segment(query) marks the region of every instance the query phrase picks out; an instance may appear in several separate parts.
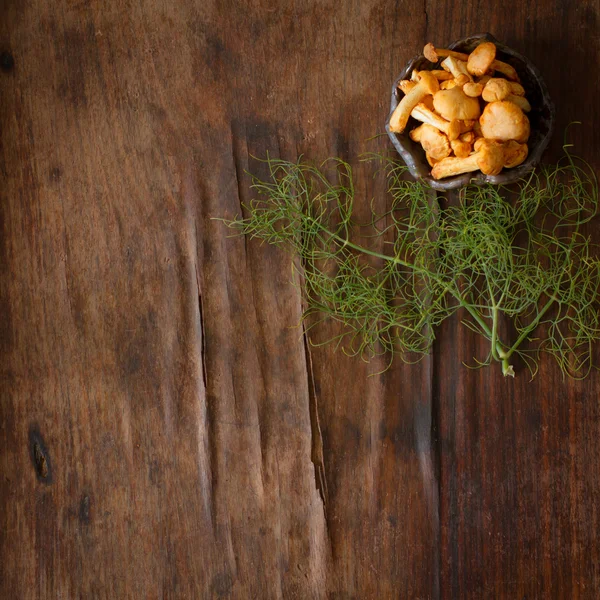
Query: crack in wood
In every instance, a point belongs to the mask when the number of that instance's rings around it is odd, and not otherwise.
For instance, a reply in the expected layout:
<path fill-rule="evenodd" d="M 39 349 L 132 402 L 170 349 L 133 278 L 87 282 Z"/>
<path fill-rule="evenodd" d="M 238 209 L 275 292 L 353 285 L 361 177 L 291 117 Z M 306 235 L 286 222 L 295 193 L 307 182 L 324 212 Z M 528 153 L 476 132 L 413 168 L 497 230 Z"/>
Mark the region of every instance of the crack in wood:
<path fill-rule="evenodd" d="M 206 333 L 204 315 L 201 286 L 200 283 L 200 276 L 198 270 L 197 260 L 196 262 L 195 268 L 197 288 L 198 306 L 201 335 L 202 339 L 200 348 L 202 369 L 202 374 L 205 393 L 206 395 L 207 385 L 206 351 Z M 196 248 L 198 243 L 198 238 L 197 223 L 194 221 Z"/>
<path fill-rule="evenodd" d="M 206 394 L 208 383 L 206 361 L 206 342 L 205 340 L 206 334 L 202 296 L 198 287 L 198 304 L 200 324 L 202 333 L 202 340 L 200 348 L 201 355 L 202 371 L 203 383 Z"/>
<path fill-rule="evenodd" d="M 327 484 L 325 470 L 322 434 L 319 421 L 318 410 L 318 402 L 314 379 L 312 360 L 307 333 L 304 323 L 303 324 L 303 338 L 306 360 L 306 368 L 308 381 L 309 399 L 309 408 L 311 428 L 311 460 L 314 466 L 315 484 L 322 500 L 326 518 L 326 511 L 328 499 Z"/>
<path fill-rule="evenodd" d="M 195 266 L 198 306 L 198 314 L 200 329 L 201 341 L 199 349 L 204 393 L 205 423 L 207 439 L 208 469 L 211 480 L 211 484 L 208 491 L 209 499 L 205 505 L 209 513 L 213 533 L 217 528 L 216 516 L 217 514 L 215 492 L 216 494 L 218 476 L 217 471 L 217 442 L 215 432 L 215 425 L 216 421 L 214 413 L 214 408 L 209 401 L 207 366 L 206 333 L 204 309 L 203 305 L 201 279 L 198 264 L 198 259 L 196 256 Z M 199 241 L 197 222 L 194 222 L 196 252 L 198 248 L 198 239 Z"/>

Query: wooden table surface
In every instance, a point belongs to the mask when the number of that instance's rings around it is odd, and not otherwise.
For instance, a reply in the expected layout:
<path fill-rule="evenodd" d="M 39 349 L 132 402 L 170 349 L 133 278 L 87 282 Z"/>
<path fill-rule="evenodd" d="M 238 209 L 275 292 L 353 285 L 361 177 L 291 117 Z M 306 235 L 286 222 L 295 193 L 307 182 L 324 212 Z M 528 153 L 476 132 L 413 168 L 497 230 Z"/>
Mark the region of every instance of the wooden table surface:
<path fill-rule="evenodd" d="M 135 0 L 1 0 L 0 11 L 0 597 L 19 599 L 435 599 L 596 599 L 600 597 L 600 375 L 578 382 L 564 379 L 548 358 L 533 383 L 524 371 L 506 381 L 497 367 L 473 371 L 461 365 L 486 350 L 454 317 L 441 328 L 432 356 L 412 367 L 397 361 L 385 374 L 369 377 L 382 363 L 366 364 L 329 347 L 313 347 L 297 326 L 302 308 L 287 256 L 279 249 L 235 237 L 214 217 L 233 217 L 250 197 L 248 170 L 265 169 L 252 156 L 321 159 L 337 154 L 357 166 L 358 214 L 366 215 L 370 196 L 382 208 L 387 200 L 368 168 L 358 166 L 358 153 L 391 147 L 382 133 L 393 79 L 428 39 L 442 45 L 471 33 L 486 31 L 526 55 L 540 68 L 558 108 L 557 130 L 547 158 L 558 157 L 565 125 L 574 120 L 584 123 L 571 132 L 578 153 L 600 169 L 600 6 L 597 0 L 397 1 Z M 310 332 L 313 343 L 337 330 L 327 323 Z"/>

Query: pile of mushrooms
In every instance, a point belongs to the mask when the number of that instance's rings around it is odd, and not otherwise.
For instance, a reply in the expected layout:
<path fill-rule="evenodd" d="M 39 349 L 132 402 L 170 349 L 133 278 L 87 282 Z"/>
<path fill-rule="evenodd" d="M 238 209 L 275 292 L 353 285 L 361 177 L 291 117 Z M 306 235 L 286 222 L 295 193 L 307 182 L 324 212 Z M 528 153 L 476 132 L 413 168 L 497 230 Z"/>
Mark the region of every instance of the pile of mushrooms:
<path fill-rule="evenodd" d="M 389 130 L 399 134 L 405 130 L 410 116 L 422 123 L 409 133 L 412 140 L 420 143 L 425 151 L 433 179 L 439 179 L 478 170 L 487 175 L 498 175 L 503 168 L 512 168 L 522 163 L 528 155 L 527 141 L 530 134 L 530 123 L 525 113 L 532 109 L 525 96 L 525 91 L 514 68 L 510 65 L 496 59 L 496 45 L 490 42 L 482 42 L 469 55 L 435 47 L 429 42 L 424 49 L 425 58 L 436 64 L 442 57 L 441 70 L 413 70 L 410 80 L 401 80 L 398 85 L 404 96 L 390 117 Z"/>

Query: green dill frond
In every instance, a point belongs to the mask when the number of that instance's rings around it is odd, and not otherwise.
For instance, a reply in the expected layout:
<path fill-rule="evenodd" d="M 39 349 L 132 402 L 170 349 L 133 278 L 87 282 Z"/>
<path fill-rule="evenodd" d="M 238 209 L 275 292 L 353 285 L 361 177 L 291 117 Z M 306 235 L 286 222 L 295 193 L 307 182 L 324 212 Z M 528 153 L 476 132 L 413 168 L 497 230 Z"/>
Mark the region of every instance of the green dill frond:
<path fill-rule="evenodd" d="M 459 203 L 441 211 L 434 191 L 422 181 L 407 180 L 407 167 L 393 157 L 370 154 L 360 159 L 378 164 L 376 175 L 387 177 L 388 209 L 381 215 L 371 209 L 371 218 L 364 225 L 352 222 L 355 191 L 351 166 L 340 159 L 330 159 L 318 167 L 301 160 L 295 163 L 267 157 L 269 180 L 253 178 L 252 187 L 257 198 L 244 207 L 247 215 L 225 222 L 241 234 L 282 246 L 301 259 L 306 315 L 313 317 L 313 324 L 328 318 L 341 324 L 342 331 L 334 341 L 348 353 L 368 359 L 385 354 L 411 363 L 430 352 L 437 326 L 459 309 L 464 312 L 463 324 L 489 341 L 489 356 L 474 360 L 478 368 L 499 361 L 505 375 L 515 375 L 510 358 L 517 354 L 535 377 L 542 352 L 553 356 L 562 372 L 574 377 L 586 376 L 592 365 L 592 346 L 600 337 L 600 263 L 583 227 L 598 213 L 598 187 L 594 171 L 565 147 L 565 155 L 558 164 L 538 169 L 514 187 L 468 186 L 461 191 Z M 385 238 L 386 253 L 355 243 L 351 235 L 358 227 L 363 239 Z M 500 339 L 500 319 L 511 319 L 516 339 Z"/>

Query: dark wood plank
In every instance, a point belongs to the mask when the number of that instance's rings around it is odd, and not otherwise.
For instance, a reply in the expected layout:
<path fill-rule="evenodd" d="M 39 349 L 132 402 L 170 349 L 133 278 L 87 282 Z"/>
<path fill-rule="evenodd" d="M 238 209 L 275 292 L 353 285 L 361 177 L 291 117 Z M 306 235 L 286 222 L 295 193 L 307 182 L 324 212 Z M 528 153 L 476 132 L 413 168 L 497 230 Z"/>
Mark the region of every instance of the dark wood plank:
<path fill-rule="evenodd" d="M 364 142 L 383 129 L 391 83 L 399 70 L 429 37 L 441 43 L 484 29 L 529 55 L 542 69 L 559 107 L 559 133 L 570 120 L 585 120 L 574 140 L 598 168 L 598 102 L 584 101 L 598 92 L 598 4 L 550 1 L 482 7 L 480 3 L 424 2 L 210 2 L 150 0 L 114 2 L 0 2 L 0 179 L 0 596 L 23 598 L 548 598 L 595 598 L 600 590 L 597 540 L 599 473 L 597 377 L 580 384 L 562 382 L 549 362 L 533 385 L 523 377 L 508 383 L 495 370 L 468 372 L 458 364 L 484 349 L 453 320 L 442 329 L 435 356 L 413 367 L 395 363 L 387 373 L 370 377 L 384 362 L 366 365 L 329 347 L 313 348 L 297 326 L 302 308 L 297 290 L 291 285 L 290 258 L 277 249 L 233 237 L 214 217 L 233 216 L 249 198 L 247 169 L 264 169 L 251 156 L 322 159 L 333 154 L 348 158 L 358 171 L 359 213 L 364 216 L 372 196 L 384 207 L 383 187 L 357 159 L 358 152 L 388 148 L 385 138 Z M 311 332 L 316 343 L 337 332 L 329 324 Z"/>
<path fill-rule="evenodd" d="M 440 457 L 441 598 L 590 598 L 597 598 L 600 588 L 600 565 L 598 501 L 600 494 L 600 453 L 598 443 L 600 411 L 598 403 L 599 376 L 595 373 L 583 382 L 564 380 L 550 357 L 544 358 L 537 378 L 531 383 L 523 365 L 515 380 L 504 380 L 499 368 L 470 371 L 461 366 L 459 360 L 473 364 L 472 357 L 484 358 L 488 350 L 475 336 L 460 326 L 457 318 L 443 325 L 435 351 L 434 400 Z M 598 79 L 584 76 L 587 63 L 597 66 L 600 55 L 600 7 L 597 2 L 573 3 L 551 1 L 522 4 L 506 1 L 483 13 L 470 3 L 453 7 L 452 19 L 444 19 L 450 9 L 430 11 L 428 33 L 442 45 L 473 31 L 488 31 L 531 58 L 541 70 L 557 107 L 557 128 L 547 159 L 554 160 L 561 154 L 564 130 L 571 121 L 582 121 L 583 126 L 570 128 L 570 139 L 575 145 L 575 152 L 599 170 L 598 103 L 592 100 L 600 91 Z M 588 231 L 598 240 L 594 226 Z"/>
<path fill-rule="evenodd" d="M 288 261 L 270 249 L 246 249 L 243 239 L 231 240 L 222 225 L 210 218 L 239 210 L 232 126 L 236 108 L 230 82 L 236 73 L 225 69 L 227 36 L 237 35 L 213 7 L 132 2 L 46 5 L 31 3 L 14 12 L 4 36 L 16 61 L 13 71 L 3 76 L 2 299 L 3 313 L 2 418 L 3 493 L 2 596 L 32 598 L 316 597 L 325 583 L 324 517 L 310 461 L 311 436 L 303 342 L 289 326 L 298 320 L 299 300 L 287 281 Z M 52 482 L 40 482 L 31 464 L 29 429 L 38 428 L 52 465 Z M 240 70 L 246 68 L 241 45 L 234 50 Z"/>

